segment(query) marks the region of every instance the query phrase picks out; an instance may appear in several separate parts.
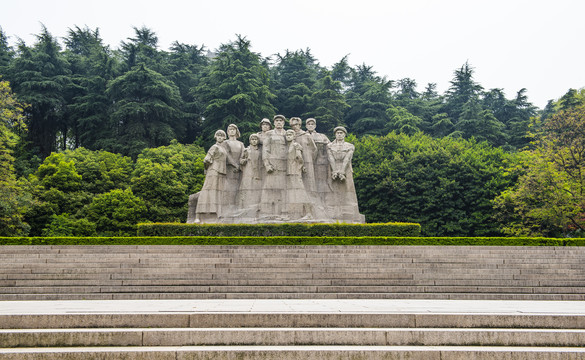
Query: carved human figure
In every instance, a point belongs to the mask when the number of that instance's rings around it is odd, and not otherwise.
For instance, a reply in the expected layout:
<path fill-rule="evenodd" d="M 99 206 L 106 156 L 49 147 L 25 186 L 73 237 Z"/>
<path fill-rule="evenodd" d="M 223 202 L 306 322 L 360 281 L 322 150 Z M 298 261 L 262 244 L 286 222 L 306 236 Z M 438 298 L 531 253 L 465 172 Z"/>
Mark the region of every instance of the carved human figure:
<path fill-rule="evenodd" d="M 327 146 L 330 142 L 329 138 L 324 134 L 316 132 L 316 121 L 313 117 L 306 120 L 306 125 L 307 133 L 311 135 L 317 148 L 316 155 L 314 162 L 314 169 L 316 190 L 322 202 L 324 203 L 328 193 L 331 193 L 331 182 L 330 169 L 327 152 Z"/>
<path fill-rule="evenodd" d="M 286 189 L 287 151 L 284 126 L 285 118 L 283 115 L 276 115 L 273 119 L 274 129 L 267 131 L 263 141 L 262 150 L 262 159 L 265 169 L 263 185 L 260 203 L 260 212 L 262 216 L 268 220 L 278 220 L 285 209 L 286 199 Z"/>
<path fill-rule="evenodd" d="M 249 138 L 249 146 L 243 150 L 240 162 L 242 173 L 238 197 L 238 208 L 245 211 L 245 217 L 256 217 L 255 213 L 258 207 L 262 190 L 262 172 L 264 168 L 261 159 L 261 151 L 259 145 L 259 136 L 256 134 L 251 134 Z"/>
<path fill-rule="evenodd" d="M 226 138 L 226 133 L 222 130 L 217 130 L 215 134 L 216 144 L 212 145 L 208 151 L 204 159 L 204 165 L 206 174 L 203 186 L 199 194 L 196 209 L 195 223 L 217 222 L 219 217 L 223 215 L 223 201 L 225 189 L 227 152 L 222 144 Z"/>
<path fill-rule="evenodd" d="M 265 118 L 263 119 L 262 119 L 260 123 L 260 129 L 262 130 L 257 133 L 259 141 L 259 145 L 262 146 L 264 137 L 266 136 L 266 133 L 272 129 L 272 124 L 271 124 L 269 119 Z"/>
<path fill-rule="evenodd" d="M 236 203 L 236 197 L 241 179 L 240 166 L 239 161 L 245 145 L 237 139 L 240 137 L 240 132 L 238 128 L 235 124 L 229 124 L 227 130 L 228 139 L 222 144 L 226 150 L 227 154 L 226 182 L 224 203 L 230 211 L 234 210 Z"/>
<path fill-rule="evenodd" d="M 302 175 L 306 170 L 303 153 L 303 148 L 295 139 L 296 134 L 294 130 L 286 130 L 287 157 L 286 188 L 287 199 L 286 206 L 286 216 L 289 220 L 310 219 L 314 218 L 313 210 L 314 206 L 306 191 L 303 181 Z"/>
<path fill-rule="evenodd" d="M 304 165 L 306 170 L 303 174 L 303 180 L 306 190 L 312 196 L 317 196 L 317 190 L 315 182 L 314 160 L 317 155 L 317 147 L 311 135 L 301 129 L 302 121 L 299 117 L 292 117 L 290 120 L 290 125 L 295 134 L 295 141 L 302 146 Z"/>
<path fill-rule="evenodd" d="M 332 191 L 326 200 L 327 210 L 332 219 L 349 222 L 363 222 L 363 216 L 359 214 L 357 199 L 353 179 L 353 172 L 351 162 L 355 147 L 344 140 L 348 130 L 340 126 L 334 129 L 335 140 L 327 145 L 327 150 L 331 173 L 331 183 Z"/>

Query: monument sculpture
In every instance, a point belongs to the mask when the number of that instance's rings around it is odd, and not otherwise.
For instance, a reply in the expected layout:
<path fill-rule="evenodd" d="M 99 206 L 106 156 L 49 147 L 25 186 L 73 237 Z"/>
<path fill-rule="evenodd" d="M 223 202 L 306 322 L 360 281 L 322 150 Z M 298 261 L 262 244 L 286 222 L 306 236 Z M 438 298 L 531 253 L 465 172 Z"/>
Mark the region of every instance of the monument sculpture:
<path fill-rule="evenodd" d="M 224 196 L 226 177 L 226 172 L 227 152 L 223 146 L 227 134 L 222 130 L 217 130 L 215 134 L 216 143 L 209 149 L 207 154 L 204 159 L 204 166 L 206 170 L 206 175 L 203 186 L 199 194 L 196 207 L 197 221 L 204 223 L 208 222 L 211 223 L 218 222 L 223 214 L 222 207 L 225 202 L 225 196 Z"/>
<path fill-rule="evenodd" d="M 316 120 L 312 118 L 306 120 L 307 131 L 301 130 L 302 120 L 296 116 L 290 119 L 290 130 L 284 130 L 286 119 L 282 114 L 273 117 L 273 129 L 269 119 L 261 119 L 260 132 L 250 135 L 248 148 L 239 140 L 240 132 L 235 124 L 228 125 L 227 133 L 219 129 L 215 134 L 216 143 L 209 149 L 204 161 L 206 176 L 201 192 L 190 196 L 187 223 L 284 223 L 288 222 L 325 223 L 339 222 L 364 223 L 366 219 L 359 212 L 351 164 L 354 146 L 345 141 L 346 128 L 336 127 L 334 131 L 335 140 L 331 142 L 327 136 L 316 132 Z"/>

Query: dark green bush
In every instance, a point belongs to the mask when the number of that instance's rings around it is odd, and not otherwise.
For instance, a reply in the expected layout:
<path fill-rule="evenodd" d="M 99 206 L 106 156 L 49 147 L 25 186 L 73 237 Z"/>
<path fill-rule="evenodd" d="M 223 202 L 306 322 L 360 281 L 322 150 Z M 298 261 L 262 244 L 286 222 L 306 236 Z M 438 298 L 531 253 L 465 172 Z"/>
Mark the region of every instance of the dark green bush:
<path fill-rule="evenodd" d="M 140 223 L 138 227 L 138 236 L 261 236 L 307 236 L 344 237 L 355 236 L 359 237 L 368 236 L 383 236 L 387 237 L 420 236 L 420 225 L 412 223 L 389 223 L 367 224 L 345 224 L 341 223 L 331 224 L 300 224 L 296 223 L 286 224 L 196 224 L 174 223 Z"/>
<path fill-rule="evenodd" d="M 471 246 L 585 246 L 585 238 L 571 239 L 564 238 L 496 237 L 491 238 L 469 237 L 339 237 L 311 237 L 307 236 L 289 237 L 279 236 L 259 237 L 227 237 L 184 236 L 180 237 L 0 237 L 0 245 L 295 245 L 299 246 L 312 245 L 392 245 L 397 246 L 420 245 Z"/>

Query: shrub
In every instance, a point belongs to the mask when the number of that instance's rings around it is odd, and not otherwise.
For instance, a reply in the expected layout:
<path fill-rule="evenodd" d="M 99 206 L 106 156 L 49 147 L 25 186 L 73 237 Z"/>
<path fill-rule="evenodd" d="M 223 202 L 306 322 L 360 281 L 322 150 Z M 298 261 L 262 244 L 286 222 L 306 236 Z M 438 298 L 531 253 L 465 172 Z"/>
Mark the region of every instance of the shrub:
<path fill-rule="evenodd" d="M 330 224 L 302 224 L 298 223 L 282 224 L 196 224 L 174 223 L 143 223 L 138 225 L 138 236 L 328 236 L 332 237 L 343 236 L 420 236 L 420 225 L 412 223 L 391 223 L 369 224 L 346 224 L 342 223 Z"/>

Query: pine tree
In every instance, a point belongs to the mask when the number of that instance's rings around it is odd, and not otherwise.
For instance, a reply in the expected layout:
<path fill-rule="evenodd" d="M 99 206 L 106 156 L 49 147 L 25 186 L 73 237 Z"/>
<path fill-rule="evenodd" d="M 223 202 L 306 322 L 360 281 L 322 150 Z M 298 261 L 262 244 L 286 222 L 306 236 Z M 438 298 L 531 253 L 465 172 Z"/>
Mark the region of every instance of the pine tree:
<path fill-rule="evenodd" d="M 146 147 L 155 147 L 169 144 L 172 139 L 176 138 L 177 130 L 180 125 L 180 120 L 183 115 L 179 108 L 180 96 L 178 88 L 171 82 L 166 79 L 160 74 L 141 65 L 134 70 L 128 72 L 109 83 L 106 93 L 114 104 L 111 109 L 110 122 L 116 135 L 116 143 L 110 145 L 112 151 L 135 157 Z"/>
<path fill-rule="evenodd" d="M 61 138 L 63 146 L 67 135 L 66 104 L 65 92 L 70 83 L 70 74 L 69 65 L 60 52 L 60 46 L 55 38 L 49 32 L 43 25 L 42 31 L 37 37 L 37 41 L 32 48 L 21 42 L 18 47 L 19 56 L 15 59 L 10 68 L 10 76 L 14 91 L 22 101 L 31 104 L 29 120 L 29 130 L 27 138 L 41 156 L 47 156 L 56 149 L 58 133 Z"/>
<path fill-rule="evenodd" d="M 252 52 L 250 42 L 244 37 L 238 36 L 236 41 L 221 46 L 217 55 L 212 61 L 196 89 L 197 96 L 199 96 L 204 104 L 203 137 L 209 144 L 212 140 L 214 132 L 219 129 L 226 129 L 231 122 L 237 125 L 244 138 L 248 134 L 258 131 L 258 124 L 262 118 L 271 117 L 275 114 L 275 109 L 271 102 L 275 97 L 269 90 L 269 80 L 267 68 L 262 64 L 260 55 Z"/>

